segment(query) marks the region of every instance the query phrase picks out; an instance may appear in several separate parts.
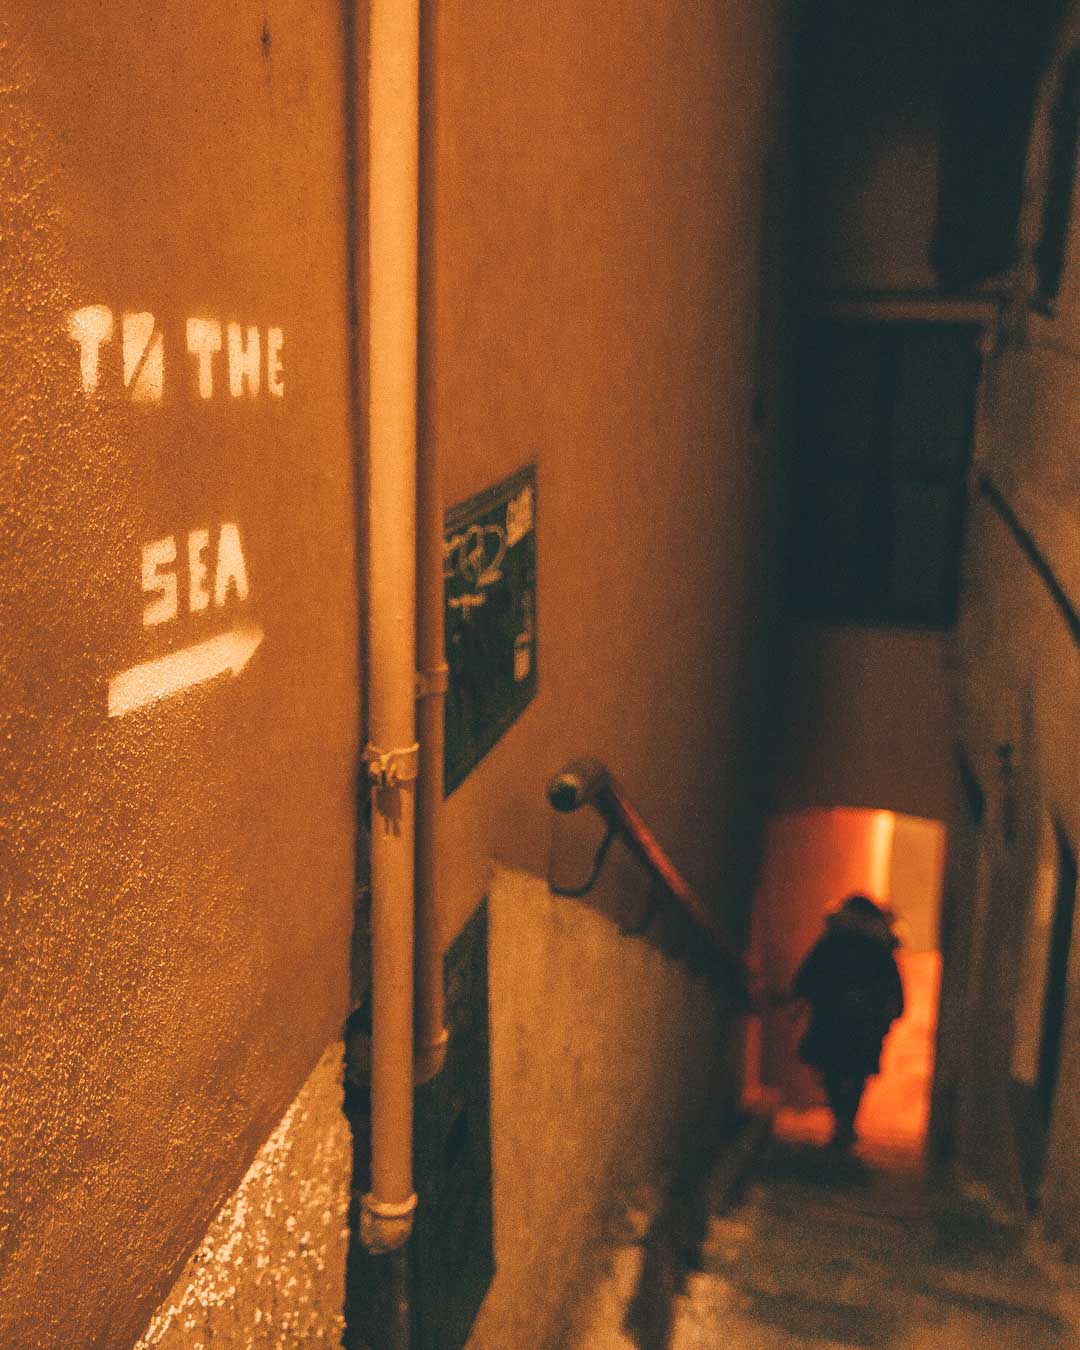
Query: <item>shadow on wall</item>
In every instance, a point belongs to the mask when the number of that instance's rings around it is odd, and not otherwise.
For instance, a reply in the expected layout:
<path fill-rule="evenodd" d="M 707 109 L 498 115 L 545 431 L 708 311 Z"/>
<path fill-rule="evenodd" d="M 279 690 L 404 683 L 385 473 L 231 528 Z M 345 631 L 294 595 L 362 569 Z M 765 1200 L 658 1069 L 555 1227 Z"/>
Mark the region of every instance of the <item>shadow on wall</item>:
<path fill-rule="evenodd" d="M 917 1148 L 926 1134 L 940 973 L 938 930 L 946 831 L 941 822 L 879 810 L 832 808 L 807 810 L 775 816 L 767 825 L 761 879 L 754 900 L 751 953 L 768 989 L 779 994 L 790 989 L 801 961 L 820 933 L 826 913 L 853 892 L 861 892 L 893 908 L 902 945 L 898 958 L 905 989 L 906 1009 L 886 1040 L 881 1073 L 869 1086 L 860 1119 L 860 1133 L 881 1143 Z M 798 1060 L 797 1045 L 804 1028 L 804 1014 L 797 1004 L 769 1009 L 751 1039 L 747 1069 L 749 1088 L 763 1086 L 777 1092 L 781 1106 L 805 1111 L 822 1106 L 824 1098 L 815 1076 Z M 824 1139 L 829 1123 L 823 1110 L 820 1121 L 810 1119 L 811 1135 L 818 1124 Z"/>

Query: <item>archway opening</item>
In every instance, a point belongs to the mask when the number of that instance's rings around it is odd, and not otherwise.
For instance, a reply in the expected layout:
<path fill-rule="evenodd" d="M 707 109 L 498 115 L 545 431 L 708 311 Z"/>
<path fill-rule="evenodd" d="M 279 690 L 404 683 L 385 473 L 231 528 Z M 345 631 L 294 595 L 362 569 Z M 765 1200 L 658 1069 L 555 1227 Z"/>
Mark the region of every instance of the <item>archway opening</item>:
<path fill-rule="evenodd" d="M 857 1122 L 862 1148 L 919 1157 L 927 1134 L 940 979 L 939 923 L 945 850 L 945 828 L 943 822 L 881 810 L 836 807 L 811 809 L 774 816 L 768 823 L 762 871 L 754 902 L 751 953 L 769 991 L 778 997 L 791 990 L 799 965 L 821 933 L 826 916 L 852 893 L 864 893 L 893 912 L 900 945 L 897 954 L 905 996 L 904 1014 L 893 1025 L 884 1045 L 880 1074 L 869 1082 Z M 777 1000 L 766 1010 L 748 1038 L 747 1091 L 773 1093 L 777 1104 L 776 1129 L 779 1136 L 824 1144 L 832 1126 L 817 1076 L 800 1061 L 797 1048 L 807 1020 L 802 1005 Z"/>

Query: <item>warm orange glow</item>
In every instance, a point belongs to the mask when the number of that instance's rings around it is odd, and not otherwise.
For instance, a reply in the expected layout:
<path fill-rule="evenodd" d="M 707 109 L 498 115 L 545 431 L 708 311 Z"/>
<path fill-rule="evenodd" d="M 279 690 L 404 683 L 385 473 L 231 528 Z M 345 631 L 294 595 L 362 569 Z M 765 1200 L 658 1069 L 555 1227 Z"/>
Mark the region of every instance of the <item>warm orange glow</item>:
<path fill-rule="evenodd" d="M 859 1136 L 868 1147 L 913 1152 L 920 1148 L 927 1126 L 941 958 L 925 935 L 936 934 L 944 830 L 937 822 L 917 821 L 885 811 L 837 808 L 811 810 L 777 817 L 768 825 L 763 870 L 754 906 L 752 954 L 769 990 L 777 996 L 788 991 L 800 962 L 821 932 L 824 915 L 850 893 L 860 891 L 900 909 L 900 936 L 914 945 L 897 953 L 905 989 L 906 1009 L 886 1040 L 880 1075 L 869 1083 L 858 1122 Z M 771 1007 L 751 1031 L 746 1078 L 751 1092 L 762 1085 L 779 1095 L 777 1130 L 783 1136 L 824 1144 L 833 1124 L 815 1075 L 798 1059 L 796 1048 L 806 1022 L 801 1004 Z"/>
<path fill-rule="evenodd" d="M 860 1134 L 867 1142 L 918 1148 L 925 1136 L 928 1120 L 941 967 L 940 953 L 932 951 L 919 953 L 899 952 L 898 958 L 905 991 L 906 1009 L 903 1017 L 895 1023 L 885 1043 L 881 1075 L 868 1084 L 859 1120 Z"/>
<path fill-rule="evenodd" d="M 811 810 L 776 817 L 767 827 L 763 870 L 754 904 L 751 959 L 763 973 L 767 987 L 776 995 L 789 990 L 800 962 L 820 934 L 825 913 L 852 892 L 861 892 L 881 901 L 887 900 L 894 817 L 892 812 L 841 808 Z M 797 1059 L 796 1048 L 803 1026 L 793 1008 L 778 1008 L 762 1018 L 760 1070 L 762 1081 L 778 1091 L 783 1100 L 806 1107 L 823 1100 L 815 1076 Z"/>

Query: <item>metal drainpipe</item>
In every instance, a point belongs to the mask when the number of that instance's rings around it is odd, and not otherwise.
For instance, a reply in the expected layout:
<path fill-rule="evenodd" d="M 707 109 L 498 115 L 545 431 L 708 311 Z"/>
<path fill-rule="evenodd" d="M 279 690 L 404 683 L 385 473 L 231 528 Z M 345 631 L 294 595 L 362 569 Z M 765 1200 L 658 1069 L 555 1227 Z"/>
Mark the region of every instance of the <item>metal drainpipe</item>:
<path fill-rule="evenodd" d="M 444 1064 L 449 1034 L 445 1025 L 438 867 L 443 797 L 444 715 L 448 672 L 444 656 L 442 499 L 439 488 L 437 455 L 431 436 L 421 440 L 418 559 L 420 580 L 418 646 L 419 661 L 417 714 L 421 755 L 417 794 L 416 847 L 416 997 L 415 1081 L 422 1084 L 435 1076 Z"/>
<path fill-rule="evenodd" d="M 365 754 L 371 779 L 372 1003 L 372 1188 L 362 1202 L 361 1235 L 369 1251 L 392 1252 L 408 1242 L 416 1203 L 412 1176 L 414 887 L 415 784 L 418 758 L 415 719 L 416 641 L 416 472 L 419 0 L 370 0 L 369 184 L 370 359 L 368 673 L 369 742 Z"/>
<path fill-rule="evenodd" d="M 445 1062 L 448 1034 L 445 1024 L 439 862 L 441 855 L 444 755 L 444 724 L 448 671 L 445 656 L 442 464 L 440 445 L 421 414 L 418 444 L 417 551 L 418 583 L 418 642 L 417 712 L 421 759 L 417 788 L 416 909 L 416 975 L 415 1080 L 420 1085 L 437 1075 Z M 420 132 L 420 213 L 422 222 L 418 260 L 421 291 L 426 295 L 433 268 L 432 211 L 424 207 L 430 195 L 434 156 L 431 134 L 435 119 L 422 113 Z M 421 110 L 428 106 L 433 61 L 432 24 L 426 24 L 421 10 Z M 418 357 L 421 413 L 424 389 L 432 387 L 427 373 L 432 337 L 425 324 L 425 310 L 420 309 Z"/>

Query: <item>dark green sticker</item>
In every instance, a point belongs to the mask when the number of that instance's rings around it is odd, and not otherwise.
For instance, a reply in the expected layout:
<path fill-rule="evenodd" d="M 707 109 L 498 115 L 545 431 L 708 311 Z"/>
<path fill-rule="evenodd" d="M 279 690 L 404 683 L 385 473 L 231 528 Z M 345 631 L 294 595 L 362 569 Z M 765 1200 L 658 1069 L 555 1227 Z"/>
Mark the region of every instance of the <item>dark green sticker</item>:
<path fill-rule="evenodd" d="M 447 510 L 445 522 L 444 567 L 446 618 L 446 657 L 450 672 L 446 706 L 445 793 L 450 794 L 528 706 L 537 688 L 536 595 L 536 465 L 528 465 L 510 478 Z"/>

